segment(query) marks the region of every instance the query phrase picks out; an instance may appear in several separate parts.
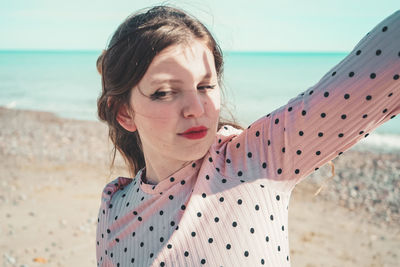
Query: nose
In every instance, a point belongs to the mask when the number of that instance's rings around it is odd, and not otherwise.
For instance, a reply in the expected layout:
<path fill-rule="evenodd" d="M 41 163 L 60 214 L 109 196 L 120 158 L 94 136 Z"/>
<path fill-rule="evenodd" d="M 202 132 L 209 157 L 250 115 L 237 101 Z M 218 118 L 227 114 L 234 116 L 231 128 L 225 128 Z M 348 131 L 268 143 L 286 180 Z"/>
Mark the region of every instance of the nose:
<path fill-rule="evenodd" d="M 186 92 L 186 96 L 184 100 L 183 115 L 186 118 L 195 118 L 199 117 L 203 115 L 205 110 L 205 100 L 196 92 Z"/>

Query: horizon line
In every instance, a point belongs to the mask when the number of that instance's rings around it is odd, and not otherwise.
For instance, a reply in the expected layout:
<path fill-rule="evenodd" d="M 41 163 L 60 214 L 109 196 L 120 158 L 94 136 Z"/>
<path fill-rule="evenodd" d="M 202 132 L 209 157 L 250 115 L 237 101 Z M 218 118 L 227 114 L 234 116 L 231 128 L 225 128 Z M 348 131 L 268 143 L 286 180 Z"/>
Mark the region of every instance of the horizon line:
<path fill-rule="evenodd" d="M 336 50 L 337 51 L 327 50 L 221 50 L 225 53 L 250 53 L 254 54 L 273 53 L 277 54 L 282 53 L 287 53 L 285 54 L 294 53 L 302 53 L 306 54 L 317 53 L 322 53 L 339 54 L 350 53 L 350 51 Z M 80 52 L 84 53 L 95 52 L 99 53 L 103 50 L 101 49 L 16 49 L 0 48 L 0 53 L 5 52 L 74 52 L 78 53 Z"/>

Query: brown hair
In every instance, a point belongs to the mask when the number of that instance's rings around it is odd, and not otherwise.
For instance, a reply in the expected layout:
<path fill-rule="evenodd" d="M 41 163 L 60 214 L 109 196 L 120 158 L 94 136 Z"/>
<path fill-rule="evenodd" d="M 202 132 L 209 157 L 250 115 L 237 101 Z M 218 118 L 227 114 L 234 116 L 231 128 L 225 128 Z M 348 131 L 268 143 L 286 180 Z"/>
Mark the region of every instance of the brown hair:
<path fill-rule="evenodd" d="M 132 174 L 136 174 L 139 170 L 145 166 L 145 162 L 140 139 L 138 133 L 125 130 L 116 120 L 117 114 L 122 105 L 128 106 L 132 88 L 136 86 L 144 75 L 154 57 L 164 49 L 172 45 L 187 43 L 194 39 L 203 40 L 213 54 L 219 84 L 222 84 L 223 64 L 223 56 L 220 47 L 205 26 L 195 18 L 183 11 L 172 7 L 164 6 L 156 6 L 148 10 L 142 10 L 130 16 L 117 28 L 110 41 L 107 49 L 103 51 L 97 60 L 97 68 L 102 77 L 102 92 L 97 102 L 99 119 L 108 123 L 109 129 L 109 136 L 114 145 L 112 165 L 115 159 L 116 148 L 121 153 L 127 163 Z M 224 124 L 229 124 L 238 128 L 242 128 L 233 122 L 223 122 L 220 118 L 218 130 Z"/>

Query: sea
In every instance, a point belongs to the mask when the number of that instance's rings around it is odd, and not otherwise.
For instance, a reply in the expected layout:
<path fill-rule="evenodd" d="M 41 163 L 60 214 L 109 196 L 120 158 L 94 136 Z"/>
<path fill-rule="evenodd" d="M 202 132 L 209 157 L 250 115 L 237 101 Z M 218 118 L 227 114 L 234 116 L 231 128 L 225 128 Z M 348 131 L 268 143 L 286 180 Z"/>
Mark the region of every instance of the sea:
<path fill-rule="evenodd" d="M 101 90 L 101 80 L 96 68 L 95 63 L 100 51 L 6 51 L 2 50 L 0 54 L 0 106 L 8 108 L 47 111 L 52 112 L 61 117 L 82 120 L 97 121 L 96 108 L 96 101 Z M 240 123 L 245 126 L 285 104 L 292 98 L 317 83 L 321 77 L 342 60 L 349 53 L 339 52 L 243 52 L 225 51 L 224 75 L 223 79 L 224 99 L 227 108 Z M 378 146 L 386 146 L 390 148 L 400 149 L 400 115 L 374 130 L 375 135 L 370 142 Z"/>

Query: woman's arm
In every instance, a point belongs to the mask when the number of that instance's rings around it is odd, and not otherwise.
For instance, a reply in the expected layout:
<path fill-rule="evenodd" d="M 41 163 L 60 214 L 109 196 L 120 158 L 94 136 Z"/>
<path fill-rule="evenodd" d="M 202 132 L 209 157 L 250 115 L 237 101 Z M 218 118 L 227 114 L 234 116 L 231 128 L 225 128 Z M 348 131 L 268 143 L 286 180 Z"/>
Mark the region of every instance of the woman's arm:
<path fill-rule="evenodd" d="M 218 154 L 220 159 L 217 163 L 222 175 L 247 180 L 251 180 L 259 178 L 267 178 L 281 190 L 290 190 L 303 178 L 319 167 L 340 154 L 368 135 L 371 131 L 400 112 L 400 11 L 397 11 L 378 25 L 362 39 L 348 56 L 332 69 L 314 86 L 292 100 L 287 104 L 255 122 L 245 131 L 233 138 L 230 142 L 222 143 L 215 149 L 222 153 Z"/>

